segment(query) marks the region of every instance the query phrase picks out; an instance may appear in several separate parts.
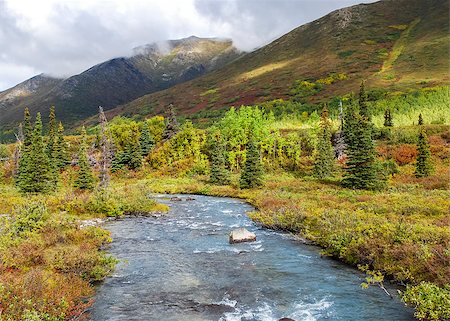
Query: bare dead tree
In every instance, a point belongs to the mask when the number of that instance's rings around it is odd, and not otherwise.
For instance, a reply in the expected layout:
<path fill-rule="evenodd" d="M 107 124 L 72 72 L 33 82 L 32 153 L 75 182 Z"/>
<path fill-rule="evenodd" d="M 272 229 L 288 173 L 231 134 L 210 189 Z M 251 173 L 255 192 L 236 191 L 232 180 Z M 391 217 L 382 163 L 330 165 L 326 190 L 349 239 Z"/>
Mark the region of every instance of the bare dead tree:
<path fill-rule="evenodd" d="M 110 176 L 109 172 L 111 165 L 112 158 L 111 137 L 107 127 L 108 123 L 102 107 L 99 105 L 99 115 L 100 131 L 99 144 L 101 151 L 101 155 L 99 164 L 100 166 L 100 187 L 105 188 L 109 186 Z"/>
<path fill-rule="evenodd" d="M 334 143 L 335 155 L 338 160 L 342 160 L 346 155 L 345 153 L 346 147 L 344 134 L 343 129 L 344 123 L 344 119 L 342 101 L 340 101 L 339 106 L 339 116 L 338 116 L 340 124 L 339 123 L 339 128 L 335 135 L 334 136 Z"/>
<path fill-rule="evenodd" d="M 174 107 L 172 103 L 168 106 L 168 110 L 167 123 L 163 133 L 162 137 L 164 141 L 169 139 L 175 135 L 179 130 L 179 124 L 176 117 L 176 112 Z"/>
<path fill-rule="evenodd" d="M 17 175 L 19 166 L 19 162 L 21 155 L 22 144 L 24 140 L 24 136 L 23 132 L 22 123 L 20 123 L 19 126 L 18 132 L 19 133 L 15 134 L 16 138 L 16 144 L 12 157 L 13 164 L 13 168 L 12 175 L 15 176 Z"/>

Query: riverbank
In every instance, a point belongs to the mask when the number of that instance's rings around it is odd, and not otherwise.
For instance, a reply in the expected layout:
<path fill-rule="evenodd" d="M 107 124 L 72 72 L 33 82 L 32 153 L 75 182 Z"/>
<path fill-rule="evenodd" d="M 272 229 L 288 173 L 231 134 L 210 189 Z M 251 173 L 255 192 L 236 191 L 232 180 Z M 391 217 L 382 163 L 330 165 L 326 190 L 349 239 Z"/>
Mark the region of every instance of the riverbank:
<path fill-rule="evenodd" d="M 94 285 L 109 275 L 114 270 L 117 260 L 106 252 L 105 248 L 112 240 L 109 232 L 97 225 L 109 217 L 114 217 L 126 214 L 157 213 L 167 211 L 167 207 L 148 198 L 146 193 L 139 184 L 124 186 L 113 186 L 106 191 L 89 193 L 74 192 L 71 188 L 64 187 L 57 193 L 46 195 L 22 195 L 12 185 L 0 185 L 0 213 L 4 213 L 0 219 L 0 320 L 5 321 L 27 320 L 44 321 L 77 320 L 93 304 Z"/>
<path fill-rule="evenodd" d="M 289 231 L 314 242 L 323 248 L 322 254 L 332 256 L 350 265 L 367 265 L 370 270 L 378 271 L 400 283 L 416 285 L 420 295 L 435 291 L 434 284 L 441 287 L 436 297 L 449 298 L 440 295 L 450 280 L 448 275 L 450 239 L 448 216 L 450 194 L 448 190 L 428 189 L 416 184 L 394 184 L 385 192 L 376 192 L 344 189 L 333 181 L 319 181 L 306 177 L 300 178 L 284 172 L 266 175 L 263 187 L 258 189 L 238 189 L 238 175 L 232 177 L 232 184 L 225 186 L 209 185 L 207 176 L 196 176 L 180 178 L 162 177 L 146 172 L 136 176 L 115 177 L 111 188 L 105 193 L 77 193 L 69 188 L 63 188 L 58 193 L 47 195 L 23 196 L 12 185 L 0 185 L 1 199 L 0 212 L 18 218 L 22 225 L 31 227 L 24 235 L 11 228 L 0 240 L 1 270 L 1 298 L 4 320 L 19 320 L 22 316 L 41 318 L 35 320 L 60 320 L 79 314 L 92 304 L 93 283 L 106 277 L 112 270 L 116 261 L 104 252 L 104 248 L 111 240 L 107 231 L 95 226 L 80 229 L 79 220 L 120 216 L 125 213 L 160 212 L 168 209 L 147 196 L 151 193 L 177 193 L 232 197 L 242 199 L 255 206 L 259 210 L 248 214 L 254 221 L 269 228 Z M 449 306 L 445 301 L 437 301 L 438 306 L 432 306 L 428 309 L 444 309 Z M 32 283 L 23 281 L 31 278 L 38 280 Z M 34 302 L 47 302 L 37 307 Z M 37 205 L 42 205 L 37 212 L 33 207 Z M 12 302 L 8 307 L 2 302 Z"/>

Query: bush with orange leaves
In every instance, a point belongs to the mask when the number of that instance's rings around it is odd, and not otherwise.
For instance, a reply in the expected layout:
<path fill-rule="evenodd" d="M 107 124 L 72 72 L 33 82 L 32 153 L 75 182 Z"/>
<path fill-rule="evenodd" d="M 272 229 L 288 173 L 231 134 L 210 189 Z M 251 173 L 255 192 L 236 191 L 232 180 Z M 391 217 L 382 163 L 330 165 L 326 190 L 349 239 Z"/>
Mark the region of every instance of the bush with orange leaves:
<path fill-rule="evenodd" d="M 402 144 L 394 148 L 392 152 L 392 156 L 396 162 L 398 164 L 402 166 L 403 165 L 409 164 L 415 162 L 415 161 L 417 157 L 417 149 L 415 145 L 407 144 Z"/>
<path fill-rule="evenodd" d="M 25 320 L 58 320 L 79 319 L 92 302 L 89 298 L 93 295 L 92 282 L 102 279 L 111 272 L 117 260 L 108 256 L 98 249 L 103 245 L 110 242 L 109 232 L 96 227 L 89 227 L 81 230 L 74 219 L 64 215 L 54 213 L 50 214 L 47 208 L 43 203 L 32 202 L 15 209 L 10 216 L 1 216 L 0 245 L 0 312 L 2 321 Z"/>

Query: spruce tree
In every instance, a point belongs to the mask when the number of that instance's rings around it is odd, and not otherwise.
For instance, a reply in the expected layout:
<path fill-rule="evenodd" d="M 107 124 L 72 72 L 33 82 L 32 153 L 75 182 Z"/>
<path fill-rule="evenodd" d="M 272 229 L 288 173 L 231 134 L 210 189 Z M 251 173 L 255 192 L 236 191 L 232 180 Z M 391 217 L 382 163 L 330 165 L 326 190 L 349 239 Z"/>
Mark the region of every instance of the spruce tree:
<path fill-rule="evenodd" d="M 426 133 L 422 128 L 418 137 L 417 149 L 418 153 L 417 157 L 416 162 L 415 176 L 418 178 L 425 177 L 429 176 L 433 171 L 433 167 L 431 161 L 431 154 Z"/>
<path fill-rule="evenodd" d="M 67 142 L 65 141 L 64 134 L 64 128 L 61 122 L 60 122 L 58 126 L 55 146 L 54 150 L 54 154 L 53 158 L 56 164 L 57 168 L 61 169 L 65 168 L 69 163 L 70 165 L 70 158 L 68 152 Z"/>
<path fill-rule="evenodd" d="M 167 123 L 162 136 L 163 140 L 165 140 L 169 139 L 175 135 L 179 130 L 179 125 L 176 116 L 175 108 L 171 103 L 169 106 L 169 113 Z"/>
<path fill-rule="evenodd" d="M 46 149 L 47 155 L 50 161 L 53 161 L 54 153 L 54 151 L 56 147 L 56 143 L 57 137 L 56 139 L 57 131 L 57 126 L 54 106 L 52 106 L 50 110 L 49 119 L 49 128 L 47 144 Z"/>
<path fill-rule="evenodd" d="M 320 179 L 324 179 L 333 175 L 334 167 L 334 154 L 333 147 L 331 141 L 331 123 L 328 117 L 328 111 L 325 107 L 321 114 L 320 126 L 320 130 L 318 134 L 318 140 L 316 152 L 315 156 L 314 169 L 314 176 Z"/>
<path fill-rule="evenodd" d="M 19 187 L 23 192 L 38 193 L 51 191 L 55 187 L 52 181 L 52 175 L 42 136 L 42 122 L 40 113 L 38 113 L 36 117 L 32 138 L 32 142 L 25 154 L 21 157 L 27 157 L 26 164 L 23 173 L 20 169 Z"/>
<path fill-rule="evenodd" d="M 424 124 L 423 118 L 421 112 L 419 115 L 418 121 L 418 125 L 421 126 Z"/>
<path fill-rule="evenodd" d="M 113 158 L 111 165 L 111 170 L 112 172 L 116 172 L 124 168 L 124 165 L 128 163 L 128 159 L 130 159 L 125 155 L 124 151 L 120 151 L 120 150 L 116 152 Z"/>
<path fill-rule="evenodd" d="M 359 99 L 359 113 L 360 115 L 368 120 L 370 120 L 370 115 L 367 104 L 367 94 L 365 90 L 365 81 L 362 81 L 360 86 Z"/>
<path fill-rule="evenodd" d="M 134 170 L 139 169 L 142 165 L 142 156 L 141 147 L 139 141 L 136 137 L 137 137 L 136 133 L 134 133 L 132 138 L 130 140 L 126 147 L 125 153 L 129 155 L 128 166 L 129 169 Z"/>
<path fill-rule="evenodd" d="M 50 110 L 49 119 L 49 133 L 47 141 L 46 150 L 47 157 L 49 162 L 49 166 L 52 180 L 52 184 L 55 186 L 57 185 L 58 177 L 58 169 L 55 151 L 56 150 L 57 136 L 56 138 L 57 132 L 57 126 L 55 114 L 55 108 L 53 105 Z"/>
<path fill-rule="evenodd" d="M 365 117 L 357 113 L 354 107 L 349 107 L 346 117 L 346 122 L 344 127 L 347 146 L 347 158 L 344 177 L 342 182 L 343 186 L 350 188 L 365 189 L 380 189 L 385 183 L 377 171 L 376 153 L 374 143 L 372 139 L 372 123 Z"/>
<path fill-rule="evenodd" d="M 29 176 L 31 171 L 30 164 L 30 155 L 32 142 L 33 130 L 31 123 L 31 118 L 30 113 L 28 108 L 25 108 L 24 113 L 24 119 L 22 129 L 22 140 L 19 153 L 18 167 L 17 170 L 15 180 L 16 185 L 23 191 L 26 191 L 30 180 Z"/>
<path fill-rule="evenodd" d="M 210 182 L 214 184 L 221 185 L 226 185 L 230 183 L 230 176 L 229 172 L 226 168 L 225 156 L 224 149 L 224 143 L 220 136 L 216 135 L 214 144 L 213 144 L 211 152 L 210 173 Z"/>
<path fill-rule="evenodd" d="M 94 179 L 93 175 L 92 170 L 89 163 L 87 151 L 86 132 L 84 125 L 81 134 L 82 134 L 81 141 L 78 158 L 78 164 L 79 168 L 76 179 L 74 183 L 74 187 L 79 189 L 90 190 L 94 189 Z"/>
<path fill-rule="evenodd" d="M 30 113 L 28 108 L 25 108 L 24 112 L 23 131 L 24 140 L 23 143 L 26 146 L 30 146 L 32 143 L 33 132 L 33 128 L 31 122 L 31 118 Z"/>
<path fill-rule="evenodd" d="M 142 156 L 147 156 L 153 148 L 155 143 L 149 129 L 148 121 L 144 121 L 143 127 L 141 132 L 140 141 Z"/>
<path fill-rule="evenodd" d="M 260 159 L 260 155 L 258 147 L 251 137 L 246 147 L 246 158 L 244 166 L 241 174 L 240 181 L 240 188 L 251 188 L 256 187 L 262 185 L 262 179 L 263 173 Z"/>

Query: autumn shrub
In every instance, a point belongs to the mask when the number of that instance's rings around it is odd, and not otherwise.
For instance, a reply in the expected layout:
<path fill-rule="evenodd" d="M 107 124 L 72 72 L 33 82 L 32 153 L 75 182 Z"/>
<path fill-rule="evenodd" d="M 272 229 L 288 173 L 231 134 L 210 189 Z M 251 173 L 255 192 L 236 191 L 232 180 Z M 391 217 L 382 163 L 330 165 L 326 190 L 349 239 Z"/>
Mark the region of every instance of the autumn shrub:
<path fill-rule="evenodd" d="M 86 306 L 86 302 L 83 302 L 84 298 L 93 295 L 93 290 L 89 284 L 77 276 L 54 273 L 38 267 L 26 271 L 20 272 L 5 272 L 0 275 L 0 306 L 2 310 L 1 320 L 8 321 L 26 320 L 57 321 L 63 321 L 80 317 L 79 305 Z M 87 300 L 88 306 L 92 303 Z"/>
<path fill-rule="evenodd" d="M 399 165 L 401 166 L 415 162 L 415 161 L 417 157 L 417 149 L 415 145 L 407 144 L 402 144 L 394 148 L 392 152 L 392 156 Z"/>
<path fill-rule="evenodd" d="M 81 314 L 93 303 L 88 299 L 93 293 L 92 282 L 102 279 L 110 273 L 117 261 L 98 249 L 110 241 L 109 232 L 96 227 L 91 227 L 80 229 L 76 220 L 65 212 L 50 212 L 49 208 L 41 201 L 32 201 L 25 205 L 18 206 L 13 210 L 10 216 L 2 217 L 2 228 L 0 234 L 0 298 L 1 320 L 60 320 L 79 319 Z"/>
<path fill-rule="evenodd" d="M 442 131 L 441 136 L 447 144 L 450 144 L 450 130 L 447 130 L 443 132 Z"/>
<path fill-rule="evenodd" d="M 61 273 L 72 274 L 80 276 L 81 278 L 90 282 L 101 280 L 111 273 L 117 261 L 117 260 L 101 252 L 96 251 L 95 245 L 88 243 L 68 246 L 63 245 L 53 248 L 47 255 L 47 259 L 51 267 L 55 270 Z"/>

